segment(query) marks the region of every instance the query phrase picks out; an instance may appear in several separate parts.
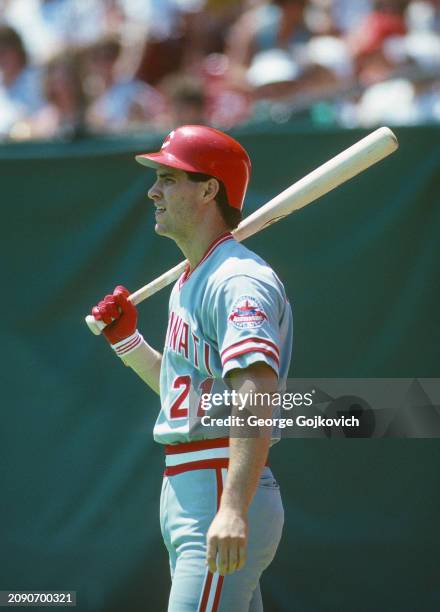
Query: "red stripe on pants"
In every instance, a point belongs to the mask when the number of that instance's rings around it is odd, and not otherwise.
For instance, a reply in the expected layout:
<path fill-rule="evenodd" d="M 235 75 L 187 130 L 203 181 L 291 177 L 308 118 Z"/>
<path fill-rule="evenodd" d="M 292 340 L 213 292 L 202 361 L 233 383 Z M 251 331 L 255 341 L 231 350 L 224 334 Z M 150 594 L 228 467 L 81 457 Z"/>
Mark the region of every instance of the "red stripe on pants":
<path fill-rule="evenodd" d="M 200 608 L 200 612 L 207 612 L 207 605 L 211 588 L 213 576 L 212 572 L 208 572 L 202 597 Z M 217 583 L 211 612 L 217 612 L 221 594 L 224 578 L 223 576 L 219 576 Z M 221 468 L 216 468 L 215 471 L 216 475 L 217 493 L 217 510 L 219 509 L 223 487 L 222 473 Z"/>
<path fill-rule="evenodd" d="M 212 581 L 213 575 L 211 572 L 208 572 L 207 578 L 204 589 L 200 607 L 200 612 L 206 612 L 207 608 L 206 608 Z"/>

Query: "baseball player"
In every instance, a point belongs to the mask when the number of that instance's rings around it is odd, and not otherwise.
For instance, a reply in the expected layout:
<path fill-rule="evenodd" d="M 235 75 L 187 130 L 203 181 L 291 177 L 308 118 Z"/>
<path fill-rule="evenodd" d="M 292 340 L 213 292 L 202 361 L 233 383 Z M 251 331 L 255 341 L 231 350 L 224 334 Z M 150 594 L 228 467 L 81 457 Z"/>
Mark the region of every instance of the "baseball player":
<path fill-rule="evenodd" d="M 273 432 L 263 431 L 261 435 L 240 435 L 240 422 L 232 428 L 226 417 L 246 415 L 242 408 L 254 410 L 246 399 L 259 392 L 270 393 L 283 390 L 289 367 L 292 341 L 292 314 L 283 286 L 273 270 L 259 257 L 234 239 L 230 231 L 238 225 L 251 170 L 249 157 L 241 145 L 226 134 L 206 126 L 183 126 L 171 132 L 158 152 L 139 155 L 135 160 L 156 170 L 156 179 L 148 194 L 155 206 L 156 232 L 175 241 L 189 262 L 186 270 L 175 284 L 170 296 L 168 327 L 162 354 L 153 349 L 137 330 L 137 310 L 128 299 L 129 291 L 120 285 L 91 310 L 95 318 L 108 324 L 103 333 L 118 356 L 140 376 L 161 397 L 161 409 L 154 428 L 154 439 L 164 446 L 166 461 L 160 507 L 161 530 L 169 554 L 172 582 L 168 612 L 255 612 L 263 610 L 259 582 L 262 573 L 274 557 L 281 535 L 284 516 L 279 487 L 266 463 Z M 242 402 L 212 402 L 208 410 L 202 400 L 226 391 L 240 397 Z M 258 415 L 271 415 L 271 407 L 260 402 Z"/>

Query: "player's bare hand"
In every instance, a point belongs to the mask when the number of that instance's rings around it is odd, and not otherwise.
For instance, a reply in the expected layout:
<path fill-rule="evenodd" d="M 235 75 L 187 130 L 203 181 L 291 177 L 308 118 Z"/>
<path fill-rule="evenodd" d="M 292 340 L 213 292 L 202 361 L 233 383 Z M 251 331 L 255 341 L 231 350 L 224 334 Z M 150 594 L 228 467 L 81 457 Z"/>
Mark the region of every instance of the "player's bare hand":
<path fill-rule="evenodd" d="M 137 327 L 137 309 L 128 299 L 130 292 L 124 287 L 120 285 L 114 289 L 113 294 L 107 295 L 92 309 L 91 313 L 96 320 L 101 320 L 108 325 L 102 333 L 111 344 L 115 344 L 131 336 L 135 331 Z"/>
<path fill-rule="evenodd" d="M 220 509 L 212 522 L 207 534 L 207 563 L 210 571 L 213 573 L 217 572 L 222 575 L 230 574 L 242 568 L 246 561 L 247 533 L 247 519 L 243 514 L 235 510 L 227 508 Z"/>

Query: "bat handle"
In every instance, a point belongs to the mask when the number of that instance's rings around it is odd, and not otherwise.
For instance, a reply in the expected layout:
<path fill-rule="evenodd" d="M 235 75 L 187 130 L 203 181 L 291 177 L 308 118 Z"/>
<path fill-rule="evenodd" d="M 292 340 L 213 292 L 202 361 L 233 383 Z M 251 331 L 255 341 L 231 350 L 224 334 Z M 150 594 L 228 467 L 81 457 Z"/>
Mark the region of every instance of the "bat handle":
<path fill-rule="evenodd" d="M 96 320 L 93 315 L 88 315 L 85 317 L 85 321 L 87 325 L 92 332 L 92 333 L 96 335 L 100 335 L 102 330 L 106 327 L 106 324 L 102 321 Z"/>

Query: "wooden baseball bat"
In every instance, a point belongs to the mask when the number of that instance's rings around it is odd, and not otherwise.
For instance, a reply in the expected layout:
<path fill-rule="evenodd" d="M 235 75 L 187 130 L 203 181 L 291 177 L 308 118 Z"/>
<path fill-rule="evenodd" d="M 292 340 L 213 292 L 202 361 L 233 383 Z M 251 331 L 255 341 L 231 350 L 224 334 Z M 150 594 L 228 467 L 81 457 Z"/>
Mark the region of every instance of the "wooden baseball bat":
<path fill-rule="evenodd" d="M 297 210 L 309 204 L 360 173 L 392 153 L 398 148 L 398 142 L 394 133 L 387 127 L 381 127 L 328 161 L 289 187 L 243 220 L 232 233 L 236 241 L 241 241 L 253 235 Z M 140 289 L 130 295 L 129 299 L 136 305 L 143 301 L 178 278 L 183 272 L 187 264 L 185 260 Z M 105 325 L 102 321 L 96 321 L 92 315 L 88 315 L 85 319 L 90 330 L 98 336 Z"/>

